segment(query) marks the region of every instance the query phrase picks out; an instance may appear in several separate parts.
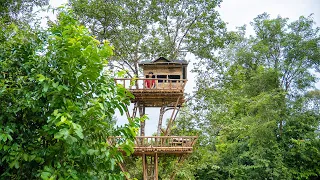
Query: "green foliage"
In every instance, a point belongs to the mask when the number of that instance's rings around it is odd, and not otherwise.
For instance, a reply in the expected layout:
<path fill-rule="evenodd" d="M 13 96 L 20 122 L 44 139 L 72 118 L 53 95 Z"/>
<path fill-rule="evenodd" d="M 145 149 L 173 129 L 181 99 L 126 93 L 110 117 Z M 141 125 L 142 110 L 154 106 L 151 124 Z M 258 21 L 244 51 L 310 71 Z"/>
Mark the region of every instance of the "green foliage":
<path fill-rule="evenodd" d="M 1 0 L 0 3 L 0 17 L 6 22 L 14 21 L 18 20 L 23 21 L 25 22 L 28 18 L 27 16 L 31 14 L 35 6 L 36 7 L 41 7 L 45 5 L 48 5 L 49 1 L 50 0 Z"/>
<path fill-rule="evenodd" d="M 225 24 L 220 18 L 218 13 L 215 8 L 222 2 L 219 0 L 204 0 L 200 1 L 192 0 L 187 0 L 179 1 L 173 0 L 169 1 L 141 0 L 143 1 L 127 0 L 112 1 L 96 0 L 91 1 L 85 0 L 71 0 L 69 4 L 80 17 L 82 22 L 87 25 L 99 39 L 106 39 L 110 40 L 115 48 L 115 54 L 112 59 L 118 61 L 111 66 L 119 69 L 129 70 L 127 75 L 131 77 L 139 75 L 138 63 L 143 60 L 151 61 L 157 58 L 163 56 L 171 60 L 184 59 L 187 52 L 196 54 L 200 57 L 211 56 L 211 50 L 223 46 L 225 37 Z"/>
<path fill-rule="evenodd" d="M 240 27 L 238 32 L 231 33 L 235 42 L 230 43 L 227 48 L 220 51 L 217 58 L 209 58 L 200 62 L 195 70 L 198 74 L 197 83 L 197 92 L 194 99 L 187 107 L 192 111 L 187 113 L 176 122 L 181 125 L 177 130 L 181 132 L 191 132 L 195 129 L 201 131 L 197 151 L 188 160 L 196 179 L 317 179 L 320 175 L 319 170 L 319 141 L 319 127 L 320 123 L 318 90 L 313 90 L 313 83 L 317 80 L 310 70 L 319 70 L 319 47 L 320 39 L 319 28 L 314 26 L 314 22 L 311 17 L 300 17 L 299 20 L 290 22 L 284 18 L 270 19 L 267 14 L 261 14 L 251 24 L 256 32 L 255 36 L 245 37 L 245 27 Z"/>
<path fill-rule="evenodd" d="M 107 63 L 107 58 L 112 55 L 113 49 L 106 40 L 103 45 L 91 36 L 88 30 L 78 22 L 70 11 L 61 10 L 57 22 L 51 23 L 48 30 L 31 29 L 26 25 L 7 24 L 1 23 L 0 32 L 0 73 L 1 78 L 0 85 L 0 168 L 1 179 L 123 179 L 123 175 L 117 168 L 117 163 L 123 161 L 122 153 L 117 150 L 120 146 L 128 155 L 132 153 L 133 140 L 136 133 L 139 119 L 134 120 L 122 127 L 116 128 L 112 118 L 116 109 L 123 111 L 129 102 L 128 93 L 125 88 L 114 84 L 113 77 L 103 69 Z M 113 145 L 106 139 L 110 136 L 122 136 L 123 140 Z"/>

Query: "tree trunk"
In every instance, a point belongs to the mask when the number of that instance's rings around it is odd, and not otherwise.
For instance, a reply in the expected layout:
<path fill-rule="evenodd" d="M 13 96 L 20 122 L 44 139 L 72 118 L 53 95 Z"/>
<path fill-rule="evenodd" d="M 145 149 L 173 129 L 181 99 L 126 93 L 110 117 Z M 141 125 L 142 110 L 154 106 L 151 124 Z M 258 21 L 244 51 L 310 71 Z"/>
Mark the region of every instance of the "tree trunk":
<path fill-rule="evenodd" d="M 140 136 L 145 136 L 145 121 L 140 121 Z M 138 109 L 139 107 L 139 113 L 141 118 L 145 113 L 145 107 L 140 105 L 139 105 Z"/>
<path fill-rule="evenodd" d="M 160 110 L 159 122 L 158 123 L 157 136 L 160 136 L 161 134 L 161 129 L 163 117 L 165 110 L 165 106 L 162 106 Z"/>

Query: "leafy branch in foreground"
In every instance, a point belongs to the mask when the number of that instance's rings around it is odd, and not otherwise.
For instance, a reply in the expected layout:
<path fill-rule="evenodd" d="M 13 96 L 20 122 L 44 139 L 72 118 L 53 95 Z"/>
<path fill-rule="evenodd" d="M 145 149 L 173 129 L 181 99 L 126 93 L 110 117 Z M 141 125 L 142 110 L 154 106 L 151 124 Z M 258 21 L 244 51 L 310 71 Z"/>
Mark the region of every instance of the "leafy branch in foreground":
<path fill-rule="evenodd" d="M 134 136 L 136 135 L 139 119 L 134 120 L 122 127 L 115 128 L 115 123 L 112 118 L 117 108 L 122 111 L 129 102 L 128 93 L 124 87 L 116 86 L 111 75 L 103 70 L 108 59 L 114 51 L 107 41 L 102 44 L 91 36 L 88 30 L 77 21 L 71 11 L 65 10 L 60 10 L 57 22 L 50 24 L 48 30 L 32 29 L 26 25 L 6 24 L 1 23 L 0 32 L 0 125 L 0 177 L 7 179 L 32 179 L 36 178 L 49 179 L 122 179 L 123 175 L 117 167 L 117 163 L 122 161 L 123 157 L 117 148 L 119 145 L 128 154 L 132 153 L 132 147 Z M 116 146 L 111 145 L 106 139 L 110 136 L 122 136 L 125 140 Z"/>

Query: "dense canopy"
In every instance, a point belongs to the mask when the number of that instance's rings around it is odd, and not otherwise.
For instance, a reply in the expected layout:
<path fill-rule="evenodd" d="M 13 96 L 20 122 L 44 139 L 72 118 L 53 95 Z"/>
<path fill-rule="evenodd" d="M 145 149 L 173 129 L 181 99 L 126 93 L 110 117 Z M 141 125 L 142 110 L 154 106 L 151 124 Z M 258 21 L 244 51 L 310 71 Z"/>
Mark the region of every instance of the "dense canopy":
<path fill-rule="evenodd" d="M 138 133 L 139 125 L 146 117 L 131 119 L 124 126 L 117 126 L 116 111 L 125 112 L 132 96 L 123 86 L 114 84 L 114 76 L 135 77 L 140 75 L 139 63 L 161 57 L 183 60 L 188 55 L 195 57 L 193 71 L 196 75 L 195 86 L 195 90 L 183 107 L 171 131 L 173 135 L 199 136 L 193 154 L 187 157 L 183 163 L 177 164 L 177 158 L 170 156 L 159 157 L 159 179 L 320 179 L 320 90 L 313 85 L 319 81 L 320 65 L 320 28 L 316 25 L 312 15 L 293 19 L 281 17 L 271 18 L 267 12 L 252 18 L 250 25 L 255 32 L 248 37 L 245 24 L 236 31 L 228 31 L 217 10 L 221 3 L 221 0 L 143 0 L 139 1 L 131 0 L 108 1 L 102 0 L 69 0 L 69 7 L 56 9 L 57 21 L 48 21 L 48 28 L 39 27 L 30 14 L 35 8 L 47 5 L 49 1 L 19 1 L 0 2 L 0 179 L 119 179 L 130 178 L 143 179 L 141 158 L 129 156 L 133 151 L 135 137 Z M 112 145 L 108 138 L 114 136 L 121 136 L 122 140 Z M 123 173 L 118 166 L 122 162 L 126 163 L 127 172 Z M 119 147 L 126 152 L 121 154 Z"/>

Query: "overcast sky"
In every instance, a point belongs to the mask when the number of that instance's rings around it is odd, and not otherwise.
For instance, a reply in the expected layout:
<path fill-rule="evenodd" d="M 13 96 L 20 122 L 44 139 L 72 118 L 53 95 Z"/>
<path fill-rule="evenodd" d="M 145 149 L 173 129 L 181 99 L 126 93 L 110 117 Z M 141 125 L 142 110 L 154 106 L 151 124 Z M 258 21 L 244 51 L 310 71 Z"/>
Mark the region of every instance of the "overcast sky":
<path fill-rule="evenodd" d="M 275 18 L 279 15 L 290 20 L 297 20 L 301 16 L 308 16 L 312 13 L 317 26 L 320 26 L 320 0 L 224 0 L 221 4 L 221 8 L 217 9 L 220 13 L 222 20 L 228 23 L 227 27 L 229 31 L 230 30 L 236 30 L 236 28 L 245 24 L 249 24 L 257 15 L 267 12 L 272 17 L 270 18 Z M 156 131 L 159 114 L 159 108 L 146 108 L 146 114 L 149 114 L 149 119 L 146 123 L 146 135 L 150 135 Z M 188 72 L 188 83 L 186 87 L 186 92 L 191 93 L 193 89 L 194 81 L 194 74 Z M 50 0 L 50 6 L 56 7 L 67 2 L 67 0 Z M 188 55 L 187 60 L 191 61 L 188 68 L 192 70 L 192 63 L 193 57 Z M 118 117 L 119 124 L 127 123 L 124 117 Z M 247 33 L 252 35 L 253 30 L 247 25 Z M 166 116 L 163 118 L 169 118 L 171 112 L 167 112 Z M 320 83 L 318 83 L 316 88 L 320 89 Z"/>

